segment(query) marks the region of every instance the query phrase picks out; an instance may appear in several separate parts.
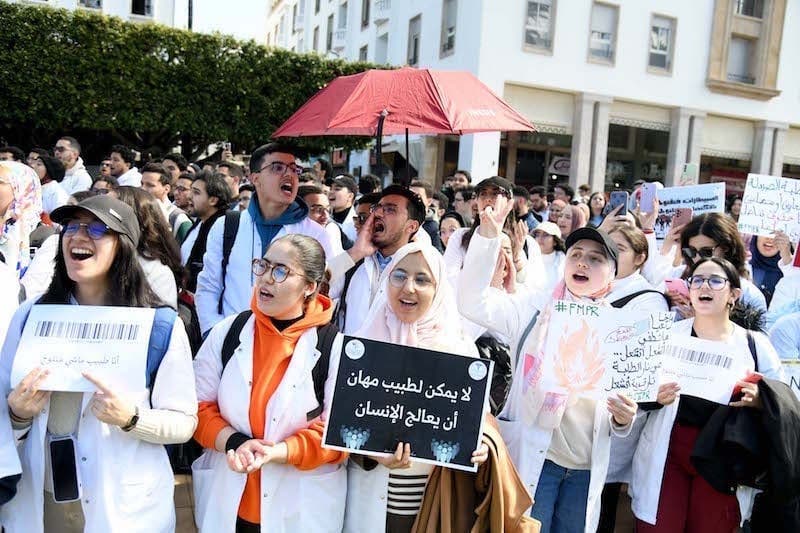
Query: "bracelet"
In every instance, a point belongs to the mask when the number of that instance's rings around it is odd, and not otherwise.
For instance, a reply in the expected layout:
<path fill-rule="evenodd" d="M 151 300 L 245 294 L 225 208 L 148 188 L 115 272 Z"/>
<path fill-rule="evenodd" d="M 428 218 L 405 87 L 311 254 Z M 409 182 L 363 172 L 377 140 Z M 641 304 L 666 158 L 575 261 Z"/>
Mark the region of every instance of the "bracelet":
<path fill-rule="evenodd" d="M 645 234 L 652 234 L 654 233 L 654 229 L 650 228 L 645 229 L 644 227 L 642 230 L 642 232 Z"/>
<path fill-rule="evenodd" d="M 9 408 L 8 410 L 11 421 L 18 424 L 28 424 L 32 423 L 33 419 L 33 417 L 27 418 L 21 418 L 14 414 L 10 407 Z"/>

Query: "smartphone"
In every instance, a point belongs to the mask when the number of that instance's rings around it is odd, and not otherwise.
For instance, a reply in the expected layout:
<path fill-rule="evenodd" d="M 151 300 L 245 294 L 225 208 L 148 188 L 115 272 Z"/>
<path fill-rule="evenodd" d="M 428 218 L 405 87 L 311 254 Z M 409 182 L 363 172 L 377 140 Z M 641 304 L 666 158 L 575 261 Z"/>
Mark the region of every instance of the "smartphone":
<path fill-rule="evenodd" d="M 653 203 L 657 196 L 657 188 L 655 183 L 648 183 L 643 184 L 640 190 L 641 193 L 639 203 L 639 208 L 642 213 L 651 213 Z"/>
<path fill-rule="evenodd" d="M 625 191 L 615 191 L 610 193 L 609 201 L 608 201 L 604 210 L 604 215 L 608 215 L 618 206 L 622 205 L 622 208 L 617 213 L 617 215 L 627 215 L 629 198 L 629 193 Z"/>
<path fill-rule="evenodd" d="M 686 224 L 692 220 L 693 216 L 693 208 L 677 208 L 675 214 L 672 219 L 672 225 L 673 227 Z"/>
<path fill-rule="evenodd" d="M 679 294 L 689 299 L 689 293 L 687 284 L 685 280 L 681 279 L 666 279 L 665 284 L 667 292 L 674 292 Z"/>
<path fill-rule="evenodd" d="M 79 500 L 81 496 L 79 477 L 77 468 L 75 438 L 71 436 L 63 437 L 50 437 L 48 442 L 51 464 L 51 474 L 54 500 L 58 503 L 66 503 Z"/>

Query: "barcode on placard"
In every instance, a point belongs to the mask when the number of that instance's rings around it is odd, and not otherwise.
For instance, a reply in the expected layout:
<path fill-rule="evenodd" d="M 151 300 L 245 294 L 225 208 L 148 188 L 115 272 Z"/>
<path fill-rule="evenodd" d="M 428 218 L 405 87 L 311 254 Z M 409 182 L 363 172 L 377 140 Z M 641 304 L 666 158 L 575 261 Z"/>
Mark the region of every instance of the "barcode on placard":
<path fill-rule="evenodd" d="M 73 340 L 95 340 L 99 341 L 118 340 L 131 341 L 137 339 L 140 328 L 140 324 L 121 323 L 72 322 L 62 321 L 46 321 L 37 321 L 34 331 L 35 337 L 58 338 Z"/>
<path fill-rule="evenodd" d="M 730 369 L 734 360 L 730 357 L 720 354 L 697 351 L 685 348 L 672 347 L 672 356 L 679 359 L 693 363 L 705 365 L 710 365 Z"/>

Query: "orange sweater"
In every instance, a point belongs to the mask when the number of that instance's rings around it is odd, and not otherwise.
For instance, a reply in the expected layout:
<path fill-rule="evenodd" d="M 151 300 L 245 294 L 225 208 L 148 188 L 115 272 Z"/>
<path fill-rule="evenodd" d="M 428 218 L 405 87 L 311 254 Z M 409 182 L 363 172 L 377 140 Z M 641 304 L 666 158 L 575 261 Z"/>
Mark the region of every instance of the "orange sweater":
<path fill-rule="evenodd" d="M 249 415 L 253 438 L 260 439 L 264 438 L 266 423 L 266 406 L 279 385 L 289 365 L 298 339 L 307 329 L 329 323 L 333 312 L 332 302 L 326 297 L 318 296 L 317 300 L 309 304 L 304 317 L 280 333 L 269 318 L 258 310 L 255 299 L 250 303 L 256 319 L 253 353 L 253 371 Z M 288 451 L 287 463 L 301 470 L 311 470 L 323 464 L 340 462 L 348 456 L 341 452 L 323 449 L 321 445 L 323 426 L 322 422 L 316 422 L 285 440 Z M 198 424 L 194 438 L 205 448 L 214 449 L 217 435 L 230 424 L 220 414 L 217 402 L 200 402 L 198 410 Z M 239 507 L 238 516 L 251 523 L 260 523 L 260 480 L 260 470 L 248 475 L 244 492 Z"/>

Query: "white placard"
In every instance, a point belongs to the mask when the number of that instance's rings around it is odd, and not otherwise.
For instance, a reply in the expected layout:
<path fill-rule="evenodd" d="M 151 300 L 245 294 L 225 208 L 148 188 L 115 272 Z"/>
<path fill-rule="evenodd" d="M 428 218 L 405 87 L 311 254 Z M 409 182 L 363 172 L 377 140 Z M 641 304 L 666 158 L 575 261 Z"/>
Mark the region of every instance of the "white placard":
<path fill-rule="evenodd" d="M 662 312 L 647 313 L 623 309 L 618 309 L 579 302 L 557 301 L 553 305 L 544 348 L 543 372 L 553 376 L 556 385 L 573 396 L 581 396 L 599 399 L 622 393 L 637 402 L 655 401 L 659 384 L 659 370 L 669 341 L 674 313 Z M 526 353 L 526 375 L 530 375 L 529 370 L 537 366 Z"/>
<path fill-rule="evenodd" d="M 671 347 L 666 351 L 661 370 L 661 383 L 676 382 L 680 385 L 680 394 L 701 398 L 721 404 L 729 404 L 736 382 L 746 376 L 750 357 L 740 358 L 731 355 L 731 345 L 725 343 L 701 339 L 687 335 L 673 335 L 671 339 Z"/>
<path fill-rule="evenodd" d="M 709 183 L 707 184 L 665 188 L 657 190 L 657 195 L 660 203 L 659 212 L 655 225 L 655 235 L 658 240 L 664 240 L 671 227 L 671 220 L 678 208 L 693 208 L 693 216 L 713 212 L 723 213 L 725 209 L 725 183 Z"/>
<path fill-rule="evenodd" d="M 800 180 L 759 174 L 749 174 L 747 180 L 738 223 L 740 233 L 769 236 L 779 230 L 789 235 L 791 241 L 796 242 L 800 239 Z"/>
<path fill-rule="evenodd" d="M 781 362 L 784 370 L 786 381 L 799 400 L 800 398 L 800 360 L 782 360 Z"/>
<path fill-rule="evenodd" d="M 49 369 L 50 373 L 41 388 L 45 390 L 80 392 L 92 392 L 97 388 L 82 376 L 82 372 L 90 373 L 116 390 L 135 392 L 144 390 L 146 385 L 146 358 L 155 310 L 146 308 L 61 305 L 33 305 L 27 320 L 15 356 L 11 374 L 11 386 L 15 387 L 30 371 L 37 367 Z"/>

